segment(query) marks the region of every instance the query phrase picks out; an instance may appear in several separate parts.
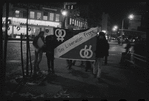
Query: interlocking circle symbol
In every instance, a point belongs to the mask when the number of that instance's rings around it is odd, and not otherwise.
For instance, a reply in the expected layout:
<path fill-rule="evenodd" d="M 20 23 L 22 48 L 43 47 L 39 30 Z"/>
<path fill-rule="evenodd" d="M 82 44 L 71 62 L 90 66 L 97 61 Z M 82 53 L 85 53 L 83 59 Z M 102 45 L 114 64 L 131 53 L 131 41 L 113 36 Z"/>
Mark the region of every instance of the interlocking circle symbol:
<path fill-rule="evenodd" d="M 57 38 L 58 41 L 61 41 L 59 40 L 63 41 L 66 34 L 66 31 L 63 29 L 56 29 L 55 34 Z"/>
<path fill-rule="evenodd" d="M 93 53 L 91 49 L 92 45 L 91 47 L 91 44 L 87 50 L 87 46 L 86 44 L 84 48 L 80 50 L 80 56 L 83 58 L 91 58 L 93 55 Z"/>

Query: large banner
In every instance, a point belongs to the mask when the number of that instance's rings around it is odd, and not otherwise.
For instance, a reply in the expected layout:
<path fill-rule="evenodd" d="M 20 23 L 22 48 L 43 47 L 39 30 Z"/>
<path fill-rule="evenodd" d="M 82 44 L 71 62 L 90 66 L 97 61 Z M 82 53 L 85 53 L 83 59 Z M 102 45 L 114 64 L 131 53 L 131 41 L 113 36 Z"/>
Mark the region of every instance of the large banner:
<path fill-rule="evenodd" d="M 87 30 L 71 30 L 58 28 L 54 28 L 54 35 L 56 40 L 55 45 L 56 43 L 56 47 L 54 51 L 54 57 L 57 58 L 70 59 L 74 60 L 89 61 L 94 61 L 95 59 L 95 53 L 94 53 L 96 49 L 96 40 L 97 32 L 99 31 L 98 28 L 99 27 L 94 27 L 96 28 L 91 28 Z"/>

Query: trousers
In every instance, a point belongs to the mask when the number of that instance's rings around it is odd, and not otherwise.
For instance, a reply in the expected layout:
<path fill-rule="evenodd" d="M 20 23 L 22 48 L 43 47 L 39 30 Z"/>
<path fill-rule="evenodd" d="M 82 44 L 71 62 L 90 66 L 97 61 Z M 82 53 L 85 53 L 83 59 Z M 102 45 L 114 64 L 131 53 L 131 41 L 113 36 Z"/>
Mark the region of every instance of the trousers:
<path fill-rule="evenodd" d="M 100 78 L 101 77 L 101 73 L 103 61 L 103 58 L 96 58 L 96 60 L 93 65 L 93 74 L 96 75 L 97 78 Z"/>

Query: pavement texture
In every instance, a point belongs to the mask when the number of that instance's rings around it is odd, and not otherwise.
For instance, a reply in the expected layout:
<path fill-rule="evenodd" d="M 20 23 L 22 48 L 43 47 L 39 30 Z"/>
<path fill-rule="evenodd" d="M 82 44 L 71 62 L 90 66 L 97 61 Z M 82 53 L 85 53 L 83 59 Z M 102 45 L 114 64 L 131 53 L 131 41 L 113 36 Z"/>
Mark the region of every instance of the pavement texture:
<path fill-rule="evenodd" d="M 147 99 L 148 97 L 148 87 L 147 82 L 144 81 L 142 76 L 141 78 L 135 71 L 134 73 L 134 68 L 132 68 L 120 65 L 119 63 L 121 56 L 121 54 L 122 46 L 117 45 L 117 42 L 111 40 L 110 45 L 109 54 L 110 54 L 108 58 L 108 64 L 102 66 L 101 81 L 99 82 L 93 75 L 91 69 L 86 72 L 85 67 L 81 67 L 79 66 L 81 62 L 79 61 L 76 62 L 75 66 L 74 66 L 69 70 L 67 67 L 66 69 L 67 65 L 66 60 L 60 59 L 55 59 L 54 64 L 55 70 L 55 74 L 48 74 L 43 82 L 44 85 L 35 85 L 27 84 L 20 89 L 19 93 L 27 93 L 29 94 L 40 95 L 40 98 L 69 98 L 90 98 L 111 99 L 111 98 L 118 99 Z M 47 64 L 47 62 L 45 54 L 43 54 L 43 58 L 40 64 L 40 69 L 45 72 L 46 75 L 48 69 Z M 63 92 L 63 97 L 61 96 L 62 94 Z"/>

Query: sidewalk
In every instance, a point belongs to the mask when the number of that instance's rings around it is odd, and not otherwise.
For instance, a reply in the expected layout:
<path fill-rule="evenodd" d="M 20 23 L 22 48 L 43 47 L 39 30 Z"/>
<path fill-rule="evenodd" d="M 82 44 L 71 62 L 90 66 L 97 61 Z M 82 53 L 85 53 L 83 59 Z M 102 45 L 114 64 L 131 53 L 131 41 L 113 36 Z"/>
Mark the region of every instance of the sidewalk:
<path fill-rule="evenodd" d="M 99 81 L 95 78 L 94 78 L 90 70 L 87 71 L 89 72 L 85 72 L 85 67 L 79 67 L 80 63 L 78 60 L 75 65 L 74 67 L 73 65 L 71 70 L 66 69 L 67 63 L 66 65 L 66 60 L 60 59 L 55 59 L 55 75 L 51 75 L 47 76 L 46 80 L 44 81 L 45 85 L 42 86 L 38 85 L 35 86 L 27 85 L 19 92 L 22 93 L 28 92 L 32 94 L 41 95 L 48 98 L 52 98 L 58 93 L 63 92 L 68 93 L 69 97 L 72 98 L 119 98 L 117 99 L 125 98 L 123 99 L 132 98 L 136 99 L 141 98 L 146 98 L 148 93 L 147 92 L 147 84 L 143 81 L 139 79 L 138 78 L 130 69 L 124 68 L 118 64 L 121 56 L 121 54 L 119 54 L 121 50 L 121 46 L 117 45 L 114 44 L 116 43 L 112 41 L 111 40 L 110 45 L 116 45 L 110 47 L 110 55 L 108 59 L 108 65 L 103 65 L 102 73 L 101 76 L 102 82 L 97 82 Z M 43 54 L 43 58 L 40 65 L 41 70 L 46 71 L 48 70 L 46 56 L 47 55 Z M 114 50 L 116 49 L 117 51 Z"/>

